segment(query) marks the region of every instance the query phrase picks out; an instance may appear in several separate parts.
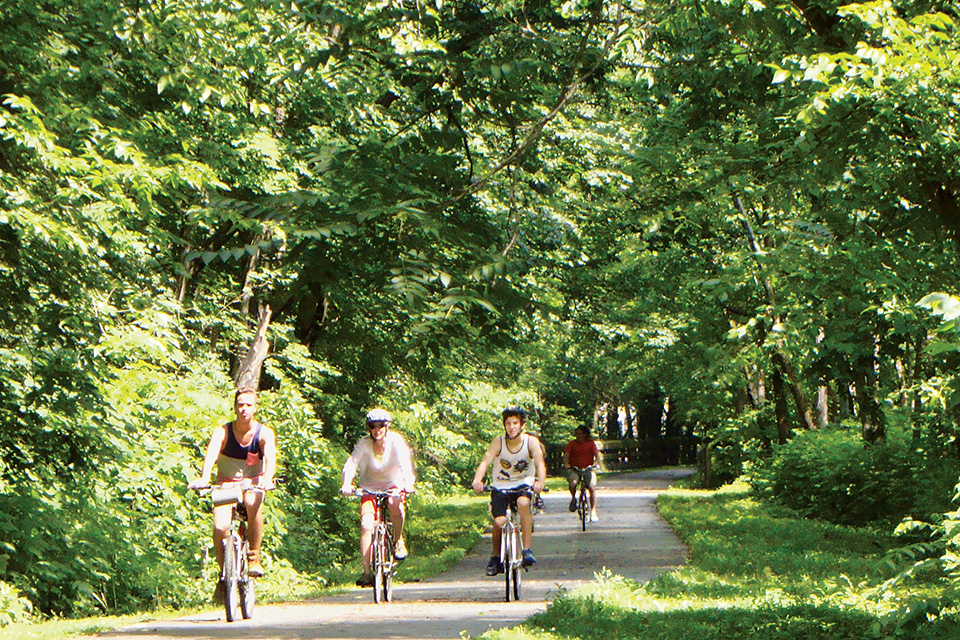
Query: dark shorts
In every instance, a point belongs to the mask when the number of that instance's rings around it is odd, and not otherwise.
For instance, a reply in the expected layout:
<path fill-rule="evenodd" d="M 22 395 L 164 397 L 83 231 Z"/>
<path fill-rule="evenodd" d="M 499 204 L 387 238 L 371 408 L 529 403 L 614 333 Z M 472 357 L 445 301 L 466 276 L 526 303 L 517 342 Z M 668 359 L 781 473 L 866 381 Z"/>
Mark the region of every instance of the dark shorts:
<path fill-rule="evenodd" d="M 516 499 L 522 495 L 532 495 L 532 488 L 528 487 L 522 487 L 517 490 L 509 490 L 508 494 L 496 490 L 491 492 L 491 503 L 490 508 L 492 517 L 502 517 L 506 515 L 508 503 L 516 513 Z"/>

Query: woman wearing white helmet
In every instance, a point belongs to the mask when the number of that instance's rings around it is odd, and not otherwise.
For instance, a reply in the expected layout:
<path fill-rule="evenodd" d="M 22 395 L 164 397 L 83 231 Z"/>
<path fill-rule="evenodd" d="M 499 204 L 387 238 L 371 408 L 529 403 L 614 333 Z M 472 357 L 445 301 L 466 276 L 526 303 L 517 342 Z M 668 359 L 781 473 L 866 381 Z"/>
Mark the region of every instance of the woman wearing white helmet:
<path fill-rule="evenodd" d="M 355 477 L 360 488 L 370 491 L 387 491 L 396 490 L 403 493 L 413 493 L 415 479 L 410 449 L 400 434 L 390 431 L 391 416 L 385 409 L 376 408 L 367 413 L 366 420 L 369 434 L 360 439 L 343 467 L 341 492 L 346 495 L 353 494 Z M 364 495 L 361 501 L 360 514 L 361 531 L 360 548 L 363 565 L 363 573 L 357 582 L 358 586 L 371 586 L 373 582 L 370 553 L 372 534 L 375 521 L 375 501 L 372 495 Z M 402 495 L 389 498 L 389 503 L 395 543 L 395 558 L 399 561 L 406 558 L 407 550 L 402 536 L 405 513 Z"/>

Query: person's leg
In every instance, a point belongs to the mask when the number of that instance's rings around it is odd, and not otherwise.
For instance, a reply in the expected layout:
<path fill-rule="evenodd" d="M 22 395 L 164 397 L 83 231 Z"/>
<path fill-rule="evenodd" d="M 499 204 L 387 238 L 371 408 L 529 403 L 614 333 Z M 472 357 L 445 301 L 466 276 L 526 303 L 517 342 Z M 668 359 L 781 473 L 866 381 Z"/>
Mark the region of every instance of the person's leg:
<path fill-rule="evenodd" d="M 597 476 L 594 470 L 592 468 L 589 472 L 589 478 L 588 489 L 591 511 L 591 518 L 597 518 L 597 503 L 596 488 Z"/>
<path fill-rule="evenodd" d="M 226 537 L 228 533 L 232 517 L 232 505 L 228 504 L 219 506 L 213 508 L 213 543 L 218 566 L 222 568 L 223 562 L 223 541 Z"/>
<path fill-rule="evenodd" d="M 572 512 L 576 511 L 577 498 L 576 493 L 579 477 L 579 475 L 576 470 L 570 468 L 566 470 L 566 478 L 568 482 L 568 487 L 571 497 L 569 505 L 569 511 Z"/>
<path fill-rule="evenodd" d="M 502 528 L 506 521 L 506 516 L 499 516 L 494 518 L 493 517 L 492 538 L 492 556 L 499 557 L 502 533 Z"/>
<path fill-rule="evenodd" d="M 365 500 L 361 503 L 360 518 L 360 550 L 363 567 L 363 574 L 366 576 L 371 574 L 371 560 L 372 534 L 375 522 L 375 504 L 373 500 Z"/>
<path fill-rule="evenodd" d="M 244 496 L 244 502 L 247 514 L 247 539 L 249 548 L 248 559 L 248 574 L 254 577 L 263 576 L 263 570 L 260 560 L 260 548 L 262 540 L 263 524 L 263 513 L 262 506 L 264 494 L 258 491 L 247 491 Z"/>
<path fill-rule="evenodd" d="M 524 549 L 530 550 L 532 542 L 533 518 L 530 506 L 530 500 L 527 496 L 522 496 L 517 498 L 517 509 L 520 519 L 522 543 Z"/>
<path fill-rule="evenodd" d="M 404 502 L 402 497 L 389 497 L 389 506 L 395 544 L 395 557 L 399 560 L 405 559 L 407 554 L 403 533 L 405 514 Z"/>

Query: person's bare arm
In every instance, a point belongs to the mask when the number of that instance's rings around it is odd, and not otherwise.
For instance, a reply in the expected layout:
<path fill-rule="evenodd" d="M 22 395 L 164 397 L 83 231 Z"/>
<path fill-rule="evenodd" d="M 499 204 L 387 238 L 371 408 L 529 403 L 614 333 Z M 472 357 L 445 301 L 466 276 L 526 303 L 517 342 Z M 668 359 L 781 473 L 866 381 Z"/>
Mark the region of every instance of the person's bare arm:
<path fill-rule="evenodd" d="M 341 493 L 348 496 L 354 492 L 354 488 L 353 483 L 359 466 L 361 454 L 360 451 L 360 443 L 358 442 L 353 451 L 344 464 L 342 471 L 342 480 Z"/>
<path fill-rule="evenodd" d="M 400 452 L 400 460 L 401 474 L 403 481 L 403 485 L 402 489 L 408 493 L 414 492 L 415 474 L 413 463 L 413 456 L 411 450 L 405 441 L 401 441 Z"/>
<path fill-rule="evenodd" d="M 225 435 L 225 431 L 222 425 L 215 427 L 211 435 L 207 448 L 200 476 L 188 485 L 191 489 L 206 486 L 210 484 L 210 478 L 215 464 L 223 446 Z"/>
<path fill-rule="evenodd" d="M 546 480 L 546 468 L 542 445 L 537 438 L 531 436 L 535 441 L 534 446 L 530 447 L 535 466 L 536 478 L 533 487 L 535 493 L 542 491 Z"/>
<path fill-rule="evenodd" d="M 496 437 L 490 444 L 477 468 L 472 484 L 473 489 L 478 493 L 483 492 L 484 482 L 487 470 L 494 459 L 499 452 L 499 437 Z"/>
<path fill-rule="evenodd" d="M 277 462 L 277 451 L 275 434 L 272 429 L 264 426 L 261 430 L 261 449 L 263 453 L 263 472 L 260 484 L 263 489 L 269 490 L 274 488 L 274 480 Z"/>

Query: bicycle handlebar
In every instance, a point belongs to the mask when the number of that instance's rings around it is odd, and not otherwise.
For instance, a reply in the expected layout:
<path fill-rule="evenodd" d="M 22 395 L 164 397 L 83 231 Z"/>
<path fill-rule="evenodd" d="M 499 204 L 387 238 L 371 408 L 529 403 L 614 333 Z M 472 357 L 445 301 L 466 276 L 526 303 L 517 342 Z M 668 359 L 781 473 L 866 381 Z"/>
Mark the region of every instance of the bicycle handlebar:
<path fill-rule="evenodd" d="M 355 497 L 361 497 L 365 495 L 370 495 L 376 497 L 382 497 L 386 496 L 391 497 L 402 497 L 414 494 L 415 490 L 410 491 L 393 489 L 394 490 L 382 491 L 374 491 L 361 488 L 356 489 L 349 495 Z"/>

